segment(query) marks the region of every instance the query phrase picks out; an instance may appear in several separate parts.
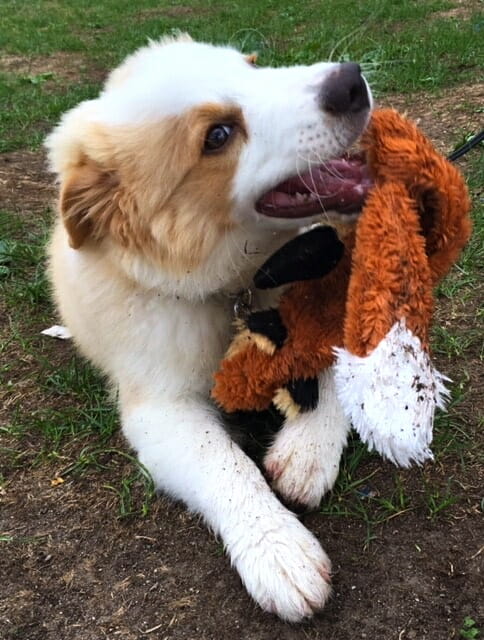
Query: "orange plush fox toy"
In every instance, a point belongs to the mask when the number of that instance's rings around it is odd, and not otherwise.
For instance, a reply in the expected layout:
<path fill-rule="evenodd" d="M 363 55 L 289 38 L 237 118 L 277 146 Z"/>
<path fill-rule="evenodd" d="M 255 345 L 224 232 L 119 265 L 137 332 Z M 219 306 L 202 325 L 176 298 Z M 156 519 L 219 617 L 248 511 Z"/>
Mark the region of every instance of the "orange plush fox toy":
<path fill-rule="evenodd" d="M 238 324 L 238 331 L 215 378 L 213 398 L 226 411 L 266 409 L 273 403 L 289 421 L 303 411 L 312 411 L 318 404 L 317 376 L 324 370 L 333 372 L 338 398 L 344 413 L 367 444 L 397 464 L 405 466 L 431 458 L 430 446 L 435 406 L 442 406 L 447 393 L 443 376 L 433 368 L 428 352 L 429 331 L 433 310 L 433 287 L 447 273 L 470 237 L 469 200 L 464 181 L 457 169 L 438 153 L 415 125 L 393 110 L 376 110 L 362 141 L 362 148 L 374 184 L 355 226 L 342 240 L 344 248 L 333 231 L 323 227 L 315 228 L 307 234 L 326 234 L 320 260 L 328 260 L 328 232 L 333 234 L 332 253 L 339 244 L 342 257 L 325 277 L 294 283 L 281 297 L 278 310 L 254 312 Z M 271 258 L 255 277 L 255 283 L 266 287 Z M 285 247 L 280 250 L 279 263 L 292 264 Z M 272 286 L 282 284 L 275 275 Z M 303 243 L 304 234 L 295 240 Z"/>

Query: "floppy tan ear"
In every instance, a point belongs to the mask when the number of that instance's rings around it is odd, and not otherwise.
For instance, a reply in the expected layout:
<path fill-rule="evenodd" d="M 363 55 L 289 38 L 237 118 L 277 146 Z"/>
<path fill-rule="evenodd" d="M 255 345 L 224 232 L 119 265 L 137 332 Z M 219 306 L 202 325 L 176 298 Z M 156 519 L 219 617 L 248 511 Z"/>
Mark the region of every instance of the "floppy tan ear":
<path fill-rule="evenodd" d="M 258 59 L 258 54 L 255 52 L 254 52 L 250 54 L 246 56 L 245 55 L 246 61 L 251 65 L 255 67 Z"/>
<path fill-rule="evenodd" d="M 118 202 L 119 178 L 115 172 L 105 170 L 93 161 L 87 160 L 78 166 L 71 169 L 67 175 L 61 188 L 59 206 L 64 225 L 68 233 L 70 246 L 75 249 L 79 249 L 88 238 L 99 240 L 105 235 L 118 210 Z"/>

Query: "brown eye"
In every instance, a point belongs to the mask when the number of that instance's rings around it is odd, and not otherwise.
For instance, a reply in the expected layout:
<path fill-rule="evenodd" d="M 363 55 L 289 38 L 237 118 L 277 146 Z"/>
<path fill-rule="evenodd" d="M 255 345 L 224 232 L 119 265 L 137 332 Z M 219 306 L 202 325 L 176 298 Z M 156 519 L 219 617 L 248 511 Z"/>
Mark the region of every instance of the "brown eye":
<path fill-rule="evenodd" d="M 204 152 L 208 153 L 222 148 L 228 141 L 232 133 L 234 128 L 232 125 L 222 124 L 217 124 L 208 130 L 204 143 Z"/>

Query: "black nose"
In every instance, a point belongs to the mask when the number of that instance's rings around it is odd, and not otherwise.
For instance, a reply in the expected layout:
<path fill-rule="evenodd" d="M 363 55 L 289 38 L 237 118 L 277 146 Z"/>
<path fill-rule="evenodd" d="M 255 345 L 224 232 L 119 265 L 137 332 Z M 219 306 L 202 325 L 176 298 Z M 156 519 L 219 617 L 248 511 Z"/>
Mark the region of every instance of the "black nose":
<path fill-rule="evenodd" d="M 366 83 L 361 74 L 361 69 L 359 65 L 355 63 L 350 62 L 348 63 L 341 63 L 330 75 L 324 83 L 321 89 L 321 105 L 323 109 L 335 115 L 343 115 L 358 112 L 369 107 L 369 97 Z"/>

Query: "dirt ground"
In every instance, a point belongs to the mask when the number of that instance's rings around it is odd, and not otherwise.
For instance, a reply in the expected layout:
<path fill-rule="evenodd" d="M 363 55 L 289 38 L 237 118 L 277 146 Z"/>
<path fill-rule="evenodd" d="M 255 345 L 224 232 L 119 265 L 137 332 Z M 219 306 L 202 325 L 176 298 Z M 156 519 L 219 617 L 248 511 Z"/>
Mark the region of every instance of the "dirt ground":
<path fill-rule="evenodd" d="M 368 530 L 363 519 L 321 516 L 318 512 L 302 516 L 306 525 L 316 534 L 334 563 L 334 594 L 324 612 L 308 623 L 294 627 L 260 611 L 250 600 L 217 541 L 199 519 L 164 497 L 156 499 L 148 516 L 119 519 L 116 496 L 106 486 L 126 475 L 127 461 L 109 466 L 109 472 L 92 470 L 53 485 L 59 461 L 4 469 L 0 446 L 1 471 L 7 481 L 0 495 L 0 541 L 0 578 L 0 640 L 149 640 L 153 639 L 214 640 L 342 640 L 383 638 L 387 640 L 444 640 L 458 637 L 465 616 L 471 616 L 484 628 L 484 531 L 482 519 L 483 470 L 471 456 L 463 466 L 457 456 L 445 457 L 445 463 L 403 473 L 406 491 L 412 498 L 412 508 L 372 530 L 372 542 L 366 545 Z M 467 129 L 478 128 L 484 86 L 478 85 L 431 102 L 427 96 L 396 97 L 385 100 L 416 118 L 441 149 L 449 149 L 449 140 Z M 33 217 L 50 202 L 54 194 L 41 154 L 21 151 L 0 156 L 0 185 L 2 207 Z M 424 497 L 423 479 L 443 488 L 451 477 L 457 502 L 436 518 L 430 518 Z M 483 388 L 470 354 L 461 366 L 470 368 L 471 397 L 458 409 L 467 413 L 469 432 L 477 437 L 478 390 Z M 357 472 L 362 477 L 372 472 L 371 487 L 382 495 L 391 490 L 393 467 L 373 458 Z M 71 344 L 53 341 L 46 346 L 45 356 L 62 360 L 70 354 Z M 33 382 L 24 399 L 17 397 L 16 402 L 42 402 L 42 392 Z M 24 442 L 26 461 L 34 458 L 37 442 Z M 9 407 L 4 406 L 0 420 L 8 420 Z M 446 361 L 439 367 L 448 373 L 453 364 Z M 19 368 L 29 368 L 29 361 L 19 358 Z M 112 446 L 124 447 L 120 435 Z"/>

